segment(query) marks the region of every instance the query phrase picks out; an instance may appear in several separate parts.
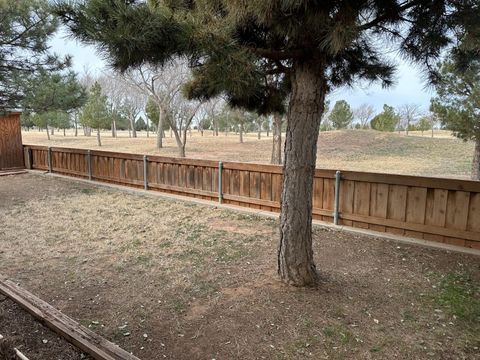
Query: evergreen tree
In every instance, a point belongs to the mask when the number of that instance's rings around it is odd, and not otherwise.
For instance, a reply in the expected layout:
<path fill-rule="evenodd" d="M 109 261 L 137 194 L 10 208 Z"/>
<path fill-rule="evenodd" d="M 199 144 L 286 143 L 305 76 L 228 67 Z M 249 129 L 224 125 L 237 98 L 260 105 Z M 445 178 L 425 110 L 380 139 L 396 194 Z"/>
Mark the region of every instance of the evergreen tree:
<path fill-rule="evenodd" d="M 370 123 L 371 128 L 375 130 L 387 132 L 391 132 L 395 131 L 395 129 L 400 120 L 400 116 L 396 113 L 394 108 L 385 104 L 383 105 L 383 111 L 372 119 Z"/>
<path fill-rule="evenodd" d="M 145 121 L 141 115 L 136 121 L 135 123 L 135 127 L 136 131 L 143 131 L 147 130 L 147 125 Z"/>
<path fill-rule="evenodd" d="M 29 86 L 31 77 L 40 69 L 49 70 L 59 69 L 68 64 L 68 59 L 60 59 L 48 53 L 48 40 L 56 30 L 58 20 L 51 15 L 47 0 L 18 0 L 14 1 L 0 0 L 0 12 L 1 16 L 0 27 L 0 111 L 7 109 L 20 108 L 26 90 Z"/>
<path fill-rule="evenodd" d="M 21 116 L 21 126 L 29 131 L 35 124 L 33 120 L 33 117 L 31 113 L 22 113 Z"/>
<path fill-rule="evenodd" d="M 50 134 L 48 130 L 49 125 L 55 126 L 51 120 L 59 119 L 59 113 L 69 113 L 81 107 L 86 102 L 86 90 L 80 85 L 74 72 L 53 72 L 42 70 L 32 79 L 31 78 L 29 87 L 22 102 L 23 108 L 25 113 L 35 113 L 34 121 L 37 126 L 45 128 L 47 132 L 48 139 L 50 139 Z"/>
<path fill-rule="evenodd" d="M 337 130 L 347 128 L 351 123 L 353 119 L 353 113 L 348 103 L 344 100 L 338 100 L 335 104 L 332 110 L 329 115 L 329 119 L 332 123 L 333 127 Z"/>
<path fill-rule="evenodd" d="M 480 60 L 477 59 L 469 64 L 467 68 L 461 69 L 456 64 L 451 61 L 447 61 L 439 65 L 439 80 L 435 85 L 438 96 L 431 101 L 431 111 L 438 117 L 441 122 L 443 127 L 452 131 L 455 136 L 466 141 L 471 139 L 475 144 L 472 165 L 471 178 L 474 180 L 480 180 Z"/>
<path fill-rule="evenodd" d="M 187 57 L 192 68 L 193 78 L 183 89 L 189 97 L 201 99 L 215 97 L 222 94 L 230 105 L 265 114 L 285 111 L 284 102 L 289 94 L 282 197 L 280 243 L 278 254 L 278 273 L 283 281 L 299 286 L 316 283 L 317 273 L 313 258 L 311 221 L 313 177 L 316 163 L 316 145 L 327 93 L 340 86 L 353 85 L 357 80 L 378 81 L 385 86 L 391 85 L 395 67 L 384 55 L 386 46 L 390 46 L 411 60 L 426 65 L 425 70 L 430 70 L 443 48 L 451 44 L 451 37 L 477 26 L 480 11 L 476 0 L 457 1 L 443 0 L 360 1 L 356 0 L 311 1 L 305 0 L 177 0 L 161 1 L 87 0 L 80 2 L 65 1 L 56 8 L 58 13 L 77 38 L 89 43 L 97 44 L 99 49 L 107 53 L 113 66 L 123 69 L 149 62 L 164 64 L 176 57 Z"/>
<path fill-rule="evenodd" d="M 63 111 L 55 111 L 50 113 L 49 112 L 50 116 L 49 120 L 53 128 L 54 127 L 60 129 L 64 130 L 63 131 L 64 137 L 65 135 L 65 130 L 70 127 L 70 116 L 67 112 Z"/>
<path fill-rule="evenodd" d="M 101 146 L 100 129 L 104 129 L 109 127 L 110 123 L 110 115 L 108 109 L 107 97 L 102 94 L 102 90 L 100 85 L 97 81 L 91 87 L 87 102 L 81 110 L 80 115 L 80 121 L 83 125 L 97 130 L 97 138 L 98 146 Z"/>
<path fill-rule="evenodd" d="M 431 120 L 428 116 L 424 116 L 422 117 L 421 117 L 417 125 L 417 129 L 420 131 L 421 131 L 423 137 L 424 131 L 430 130 L 432 128 L 432 124 Z"/>

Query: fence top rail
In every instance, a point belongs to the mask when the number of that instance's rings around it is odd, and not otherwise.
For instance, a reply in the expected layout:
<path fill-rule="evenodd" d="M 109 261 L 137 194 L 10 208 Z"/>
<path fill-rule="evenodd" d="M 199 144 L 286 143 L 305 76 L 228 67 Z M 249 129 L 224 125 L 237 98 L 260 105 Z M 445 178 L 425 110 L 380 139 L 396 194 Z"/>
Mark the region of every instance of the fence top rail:
<path fill-rule="evenodd" d="M 125 153 L 106 151 L 98 150 L 90 150 L 91 157 L 92 156 L 100 156 L 107 157 L 124 159 L 129 160 L 139 160 L 143 161 L 143 154 L 139 154 Z"/>
<path fill-rule="evenodd" d="M 250 171 L 261 172 L 279 174 L 283 174 L 283 169 L 281 165 L 264 164 L 252 163 L 230 162 L 223 162 L 223 169 L 236 170 Z"/>
<path fill-rule="evenodd" d="M 153 162 L 164 163 L 184 165 L 199 166 L 218 168 L 218 161 L 210 160 L 199 159 L 189 158 L 180 158 L 160 156 L 147 155 L 147 161 Z"/>
<path fill-rule="evenodd" d="M 68 148 L 58 147 L 50 147 L 51 151 L 56 152 L 72 153 L 79 154 L 87 154 L 88 152 L 88 150 L 84 149 Z"/>
<path fill-rule="evenodd" d="M 48 150 L 48 146 L 37 145 L 33 145 L 23 144 L 24 147 L 27 147 L 33 150 L 44 150 L 44 151 Z"/>
<path fill-rule="evenodd" d="M 429 188 L 480 193 L 480 181 L 432 177 L 406 175 L 396 174 L 378 173 L 341 170 L 341 176 L 342 180 L 348 180 L 374 183 L 423 187 Z M 279 165 L 252 163 L 230 162 L 223 162 L 223 168 L 229 170 L 251 171 L 276 174 L 283 174 L 283 167 Z M 153 162 L 218 168 L 218 161 L 189 158 L 182 158 L 148 155 L 147 160 Z M 143 154 L 137 154 L 95 150 L 91 150 L 91 156 L 102 156 L 143 161 Z M 325 178 L 334 179 L 336 170 L 316 168 L 314 177 L 319 178 Z M 59 147 L 51 147 L 52 151 L 86 154 L 88 153 L 88 149 L 78 149 Z M 33 150 L 48 150 L 48 146 L 31 145 L 23 144 Z"/>
<path fill-rule="evenodd" d="M 342 180 L 346 180 L 361 181 L 365 182 L 386 184 L 410 186 L 460 191 L 473 192 L 480 193 L 480 181 L 432 177 L 393 174 L 347 171 L 342 171 L 341 176 Z"/>

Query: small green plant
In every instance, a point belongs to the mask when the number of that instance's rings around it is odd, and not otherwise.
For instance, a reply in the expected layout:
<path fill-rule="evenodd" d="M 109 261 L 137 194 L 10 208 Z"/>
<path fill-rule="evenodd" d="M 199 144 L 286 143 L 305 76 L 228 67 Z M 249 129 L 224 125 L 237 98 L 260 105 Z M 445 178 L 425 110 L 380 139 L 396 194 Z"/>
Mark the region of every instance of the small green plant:
<path fill-rule="evenodd" d="M 438 304 L 448 309 L 451 314 L 464 321 L 472 324 L 476 324 L 480 326 L 480 285 L 473 280 L 470 274 L 466 273 L 449 273 L 440 281 L 439 292 L 436 299 Z"/>

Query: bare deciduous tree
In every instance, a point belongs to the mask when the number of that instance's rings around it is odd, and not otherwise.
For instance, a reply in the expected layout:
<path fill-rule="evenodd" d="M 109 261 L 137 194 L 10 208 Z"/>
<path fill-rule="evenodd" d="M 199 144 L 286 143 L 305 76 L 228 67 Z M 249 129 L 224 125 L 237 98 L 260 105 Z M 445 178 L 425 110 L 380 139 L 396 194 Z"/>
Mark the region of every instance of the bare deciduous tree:
<path fill-rule="evenodd" d="M 186 81 L 189 75 L 189 71 L 186 65 L 180 61 L 174 61 L 163 67 L 147 65 L 143 65 L 135 68 L 125 73 L 124 78 L 133 86 L 134 86 L 146 96 L 150 97 L 159 108 L 159 117 L 157 127 L 157 148 L 163 148 L 163 143 L 162 139 L 164 136 L 163 127 L 165 122 L 168 122 L 167 115 L 171 110 L 174 99 L 180 93 L 181 87 Z"/>
<path fill-rule="evenodd" d="M 401 122 L 402 126 L 404 126 L 407 137 L 409 133 L 409 129 L 410 125 L 416 122 L 418 118 L 421 114 L 421 105 L 412 103 L 410 104 L 405 104 L 401 106 L 399 111 L 401 116 Z"/>
<path fill-rule="evenodd" d="M 363 104 L 362 104 L 358 107 L 354 109 L 354 118 L 359 121 L 358 122 L 363 129 L 368 128 L 370 120 L 372 119 L 375 113 L 375 112 L 374 108 L 370 105 L 365 103 Z"/>
<path fill-rule="evenodd" d="M 167 119 L 175 137 L 180 157 L 185 157 L 185 148 L 187 140 L 187 133 L 196 114 L 202 104 L 201 102 L 195 102 L 189 101 L 179 94 L 174 99 L 172 106 L 168 114 Z"/>

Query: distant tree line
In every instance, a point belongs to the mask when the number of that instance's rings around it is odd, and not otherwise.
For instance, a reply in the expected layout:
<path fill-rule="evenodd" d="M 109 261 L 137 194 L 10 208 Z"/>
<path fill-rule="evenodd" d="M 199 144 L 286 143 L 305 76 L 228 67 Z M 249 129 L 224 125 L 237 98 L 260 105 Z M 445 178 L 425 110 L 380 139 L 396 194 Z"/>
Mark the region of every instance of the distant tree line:
<path fill-rule="evenodd" d="M 437 122 L 437 118 L 433 112 L 423 113 L 420 110 L 420 105 L 414 104 L 406 104 L 397 108 L 384 104 L 382 111 L 377 114 L 372 105 L 364 104 L 352 109 L 346 100 L 337 100 L 330 112 L 327 107 L 326 115 L 323 118 L 320 130 L 323 131 L 347 129 L 372 129 L 385 132 L 404 132 L 408 135 L 408 131 L 421 131 L 423 133 L 438 126 Z"/>

